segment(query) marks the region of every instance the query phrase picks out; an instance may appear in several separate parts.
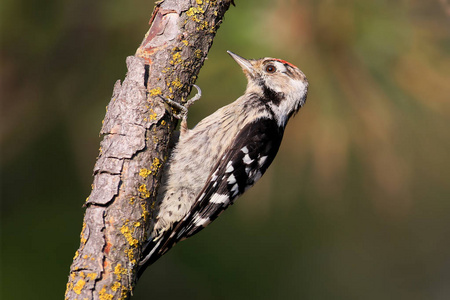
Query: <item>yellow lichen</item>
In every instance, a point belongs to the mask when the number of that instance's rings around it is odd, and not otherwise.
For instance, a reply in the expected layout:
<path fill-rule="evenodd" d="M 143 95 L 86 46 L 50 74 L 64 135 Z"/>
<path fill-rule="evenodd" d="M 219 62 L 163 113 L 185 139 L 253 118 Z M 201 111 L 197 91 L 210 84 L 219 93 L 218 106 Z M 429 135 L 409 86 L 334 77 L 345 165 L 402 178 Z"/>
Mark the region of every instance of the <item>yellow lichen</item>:
<path fill-rule="evenodd" d="M 79 254 L 78 250 L 77 250 L 73 258 L 74 261 L 78 256 Z"/>
<path fill-rule="evenodd" d="M 116 291 L 121 287 L 121 283 L 119 282 L 115 282 L 111 288 L 111 290 L 115 292 Z"/>
<path fill-rule="evenodd" d="M 198 22 L 199 24 L 198 28 L 197 26 L 196 28 L 198 31 L 206 29 L 208 26 L 208 22 L 206 21 L 200 21 Z"/>
<path fill-rule="evenodd" d="M 199 49 L 198 49 L 194 51 L 194 54 L 198 57 L 196 58 L 201 58 L 202 54 L 202 51 Z"/>
<path fill-rule="evenodd" d="M 118 280 L 121 280 L 122 279 L 122 275 L 125 275 L 127 272 L 127 270 L 121 266 L 120 262 L 119 265 L 118 263 L 114 269 L 114 273 L 117 277 Z"/>
<path fill-rule="evenodd" d="M 121 294 L 121 298 L 119 299 L 126 299 L 128 295 L 128 290 L 125 286 L 124 288 L 123 286 Z"/>
<path fill-rule="evenodd" d="M 149 198 L 150 196 L 150 192 L 147 190 L 146 185 L 147 184 L 143 184 L 139 187 L 138 191 L 140 192 L 142 197 L 145 198 Z"/>
<path fill-rule="evenodd" d="M 151 96 L 155 96 L 163 94 L 162 93 L 161 88 L 157 87 L 158 88 L 154 88 L 149 91 L 149 95 Z"/>
<path fill-rule="evenodd" d="M 196 1 L 198 5 L 202 5 L 203 3 L 203 1 L 201 0 L 196 0 Z"/>
<path fill-rule="evenodd" d="M 182 62 L 181 55 L 179 52 L 175 52 L 177 53 L 173 54 L 173 60 L 170 61 L 171 64 L 180 64 Z"/>
<path fill-rule="evenodd" d="M 106 292 L 106 286 L 104 286 L 99 292 L 99 299 L 102 300 L 111 300 L 113 299 L 113 295 Z"/>
<path fill-rule="evenodd" d="M 161 123 L 162 127 L 163 126 L 166 124 L 165 120 L 162 120 Z"/>
<path fill-rule="evenodd" d="M 154 158 L 151 167 L 150 165 L 150 169 L 142 168 L 139 173 L 139 175 L 145 179 L 146 178 L 150 175 L 153 174 L 157 175 L 157 172 L 161 166 L 161 163 L 159 159 L 158 158 Z M 144 187 L 142 185 L 139 189 L 140 193 L 141 192 L 144 191 Z M 162 125 L 165 125 L 165 121 L 164 124 L 162 121 Z M 142 188 L 142 191 L 141 190 Z"/>
<path fill-rule="evenodd" d="M 148 177 L 151 173 L 152 175 L 152 171 L 145 168 L 142 168 L 139 173 L 139 176 L 143 177 L 144 179 Z"/>
<path fill-rule="evenodd" d="M 183 85 L 178 77 L 177 80 L 176 78 L 173 82 L 172 80 L 172 85 L 177 88 L 179 88 L 183 87 Z"/>
<path fill-rule="evenodd" d="M 125 252 L 125 255 L 126 253 L 131 264 L 135 264 L 137 263 L 135 257 L 134 259 L 134 254 L 132 249 L 127 249 L 123 252 Z"/>
<path fill-rule="evenodd" d="M 97 278 L 97 274 L 95 273 L 90 273 L 86 276 L 91 280 L 95 280 Z"/>
<path fill-rule="evenodd" d="M 84 279 L 81 279 L 74 285 L 73 290 L 74 292 L 79 295 L 81 292 L 85 284 L 86 283 Z"/>
<path fill-rule="evenodd" d="M 73 284 L 72 282 L 68 282 L 66 285 L 66 291 L 65 296 L 66 294 L 66 298 L 67 300 L 67 295 L 69 292 L 69 291 L 73 290 Z"/>
<path fill-rule="evenodd" d="M 161 165 L 160 161 L 159 159 L 155 157 L 153 160 L 153 162 L 151 168 L 153 171 L 157 171 L 158 169 Z"/>
<path fill-rule="evenodd" d="M 188 44 L 190 43 L 186 40 L 182 40 L 182 41 L 185 45 L 186 46 L 190 45 Z"/>
<path fill-rule="evenodd" d="M 140 222 L 135 222 L 134 227 L 138 227 L 142 225 L 141 224 Z"/>
<path fill-rule="evenodd" d="M 86 228 L 86 224 L 87 223 L 83 222 L 82 230 L 80 238 L 81 244 L 85 244 L 87 241 L 88 240 L 84 237 L 84 233 Z"/>
<path fill-rule="evenodd" d="M 145 223 L 147 221 L 149 216 L 150 216 L 150 213 L 147 209 L 146 203 L 144 201 L 142 204 L 141 202 L 142 214 L 143 215 L 141 215 L 144 220 Z"/>
<path fill-rule="evenodd" d="M 198 7 L 191 7 L 186 13 L 187 16 L 191 18 L 190 19 L 196 22 L 200 22 L 201 20 L 198 15 L 204 14 L 205 12 L 204 7 L 200 6 L 203 2 L 201 0 L 197 0 Z M 198 1 L 201 1 L 201 3 L 198 3 Z"/>
<path fill-rule="evenodd" d="M 132 232 L 134 232 L 126 225 L 128 224 L 126 224 L 121 227 L 121 232 L 127 240 L 129 244 L 131 247 L 135 247 L 138 245 L 139 241 L 132 236 Z"/>
<path fill-rule="evenodd" d="M 195 15 L 196 11 L 198 12 L 198 9 L 197 9 L 193 7 L 191 7 L 186 13 L 187 16 L 191 16 L 190 17 Z"/>
<path fill-rule="evenodd" d="M 153 109 L 148 110 L 150 111 L 149 119 L 152 120 L 156 120 L 157 118 L 157 113 L 153 111 Z"/>

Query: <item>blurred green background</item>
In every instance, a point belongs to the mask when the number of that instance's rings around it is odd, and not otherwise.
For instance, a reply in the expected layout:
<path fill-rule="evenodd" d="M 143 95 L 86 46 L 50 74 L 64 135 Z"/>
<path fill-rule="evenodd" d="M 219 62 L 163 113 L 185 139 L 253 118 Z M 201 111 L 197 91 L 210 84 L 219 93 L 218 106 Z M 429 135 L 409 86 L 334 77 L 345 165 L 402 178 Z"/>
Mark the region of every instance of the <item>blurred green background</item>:
<path fill-rule="evenodd" d="M 205 231 L 176 247 L 149 269 L 137 285 L 135 299 L 450 299 L 450 3 L 444 0 L 377 1 L 363 0 L 311 0 L 245 1 L 235 0 L 237 6 L 229 10 L 197 83 L 203 90 L 203 99 L 190 108 L 190 127 L 202 118 L 241 95 L 246 83 L 241 71 L 225 51 L 229 49 L 249 59 L 270 56 L 285 59 L 300 67 L 311 81 L 307 104 L 290 123 L 277 158 L 263 179 Z M 77 248 L 84 210 L 82 206 L 91 189 L 92 171 L 99 148 L 101 123 L 116 80 L 125 78 L 125 56 L 133 55 L 147 29 L 154 2 L 140 0 L 124 1 L 40 1 L 4 0 L 1 6 L 1 299 L 59 299 L 63 297 L 70 264 Z"/>

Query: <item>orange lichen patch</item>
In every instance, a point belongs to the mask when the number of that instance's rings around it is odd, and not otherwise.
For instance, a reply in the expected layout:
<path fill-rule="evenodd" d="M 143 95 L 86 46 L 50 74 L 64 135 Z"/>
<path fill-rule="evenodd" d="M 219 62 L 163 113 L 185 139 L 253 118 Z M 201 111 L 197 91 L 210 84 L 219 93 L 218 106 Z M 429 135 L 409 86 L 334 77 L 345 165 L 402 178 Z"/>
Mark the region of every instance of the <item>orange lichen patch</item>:
<path fill-rule="evenodd" d="M 106 247 L 105 245 L 104 251 L 107 255 L 108 253 L 109 255 L 112 245 L 109 241 L 107 242 L 106 243 Z"/>
<path fill-rule="evenodd" d="M 140 47 L 139 47 L 136 52 L 136 56 L 139 57 L 143 58 L 145 60 L 146 64 L 151 65 L 152 63 L 151 56 L 154 52 L 154 50 L 152 49 L 147 49 Z M 144 41 L 148 40 L 147 39 L 148 34 L 147 32 L 145 39 L 144 37 Z"/>

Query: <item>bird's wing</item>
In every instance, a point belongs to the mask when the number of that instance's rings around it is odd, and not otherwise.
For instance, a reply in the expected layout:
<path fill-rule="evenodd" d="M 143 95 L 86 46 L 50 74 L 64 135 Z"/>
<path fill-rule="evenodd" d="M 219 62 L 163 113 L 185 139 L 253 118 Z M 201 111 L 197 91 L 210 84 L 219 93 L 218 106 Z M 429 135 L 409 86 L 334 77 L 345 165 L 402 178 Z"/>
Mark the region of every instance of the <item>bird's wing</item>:
<path fill-rule="evenodd" d="M 278 126 L 275 121 L 267 119 L 259 119 L 257 123 L 251 123 L 245 126 L 238 134 L 232 145 L 225 150 L 222 158 L 216 165 L 207 180 L 204 187 L 198 196 L 192 208 L 186 216 L 179 222 L 174 224 L 172 231 L 167 232 L 157 251 L 160 257 L 179 241 L 189 237 L 203 229 L 223 212 L 237 197 L 243 193 L 257 181 L 264 173 L 275 157 L 280 145 L 283 134 L 283 129 Z"/>

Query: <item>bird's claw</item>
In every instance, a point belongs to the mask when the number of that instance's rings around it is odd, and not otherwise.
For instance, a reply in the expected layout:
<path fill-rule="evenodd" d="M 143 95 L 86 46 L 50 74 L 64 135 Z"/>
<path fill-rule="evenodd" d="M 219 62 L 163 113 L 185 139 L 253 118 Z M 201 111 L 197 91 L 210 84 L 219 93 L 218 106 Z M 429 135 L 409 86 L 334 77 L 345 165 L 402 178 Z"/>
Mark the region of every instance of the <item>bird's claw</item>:
<path fill-rule="evenodd" d="M 179 111 L 178 113 L 173 112 L 172 114 L 175 118 L 184 120 L 187 119 L 188 110 L 191 105 L 196 101 L 200 99 L 202 94 L 201 90 L 198 86 L 194 84 L 193 86 L 195 87 L 197 91 L 196 95 L 187 101 L 184 105 L 174 101 L 170 99 L 165 98 L 161 96 L 159 96 L 162 100 L 172 107 Z"/>

